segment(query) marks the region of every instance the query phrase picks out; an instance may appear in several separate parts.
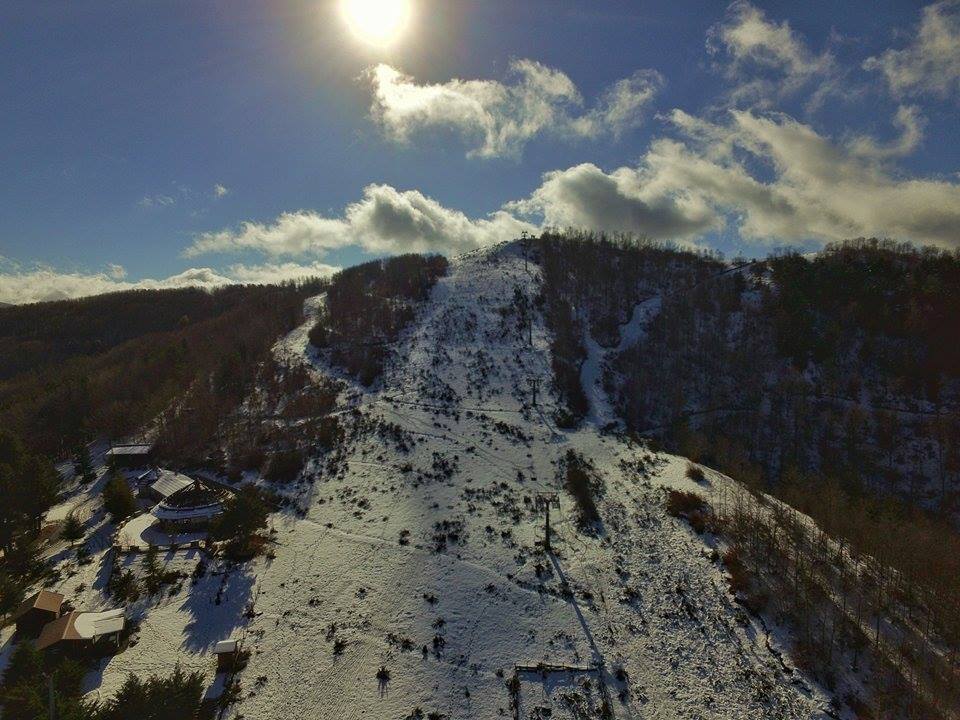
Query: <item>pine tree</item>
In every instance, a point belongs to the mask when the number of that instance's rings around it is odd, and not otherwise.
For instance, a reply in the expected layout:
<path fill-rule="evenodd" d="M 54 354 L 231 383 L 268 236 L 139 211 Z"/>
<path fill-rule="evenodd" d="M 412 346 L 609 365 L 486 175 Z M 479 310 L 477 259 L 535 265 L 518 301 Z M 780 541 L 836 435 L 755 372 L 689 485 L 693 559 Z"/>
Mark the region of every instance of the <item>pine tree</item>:
<path fill-rule="evenodd" d="M 216 520 L 211 529 L 211 538 L 230 541 L 229 551 L 236 557 L 243 558 L 253 554 L 252 541 L 259 531 L 266 527 L 268 509 L 259 490 L 255 486 L 249 485 L 240 489 L 238 493 L 227 502 L 225 510 Z"/>
<path fill-rule="evenodd" d="M 136 501 L 125 478 L 118 472 L 114 472 L 103 490 L 104 507 L 116 523 L 134 514 L 137 509 Z"/>
<path fill-rule="evenodd" d="M 94 469 L 90 453 L 89 448 L 86 444 L 81 444 L 74 459 L 74 466 L 76 475 L 82 478 L 83 481 L 88 483 L 93 482 L 96 478 L 96 473 Z"/>
<path fill-rule="evenodd" d="M 84 528 L 82 523 L 72 511 L 67 516 L 64 521 L 61 531 L 62 537 L 72 542 L 84 538 Z"/>

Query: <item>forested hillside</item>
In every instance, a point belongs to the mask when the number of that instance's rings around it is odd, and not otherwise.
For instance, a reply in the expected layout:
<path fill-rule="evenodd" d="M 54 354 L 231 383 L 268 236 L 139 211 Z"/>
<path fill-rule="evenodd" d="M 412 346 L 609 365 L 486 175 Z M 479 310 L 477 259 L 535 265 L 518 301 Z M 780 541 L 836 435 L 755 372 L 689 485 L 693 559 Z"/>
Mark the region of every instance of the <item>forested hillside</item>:
<path fill-rule="evenodd" d="M 851 491 L 862 482 L 928 508 L 955 511 L 960 480 L 960 346 L 956 341 L 956 321 L 960 314 L 960 255 L 875 240 L 860 240 L 827 247 L 813 258 L 787 253 L 756 262 L 725 265 L 712 257 L 647 243 L 577 235 L 542 238 L 537 247 L 544 270 L 546 314 L 554 334 L 554 363 L 575 365 L 576 373 L 558 373 L 557 381 L 568 396 L 583 391 L 568 379 L 578 375 L 589 341 L 606 351 L 602 380 L 629 431 L 659 437 L 691 457 L 738 469 L 759 486 L 773 487 L 802 473 L 833 478 Z M 569 403 L 576 416 L 587 412 L 583 399 Z"/>
<path fill-rule="evenodd" d="M 0 306 L 0 381 L 27 370 L 35 370 L 80 355 L 96 355 L 130 340 L 152 333 L 173 331 L 220 315 L 235 307 L 249 296 L 250 288 L 239 286 L 227 286 L 212 292 L 196 288 L 161 290 L 134 290 L 75 299 L 14 306 Z"/>
<path fill-rule="evenodd" d="M 237 405 L 251 387 L 259 363 L 266 358 L 275 339 L 301 322 L 303 299 L 322 290 L 322 283 L 304 285 L 231 287 L 209 292 L 197 290 L 136 291 L 79 300 L 46 303 L 3 309 L 0 318 L 0 424 L 18 434 L 25 444 L 51 458 L 71 453 L 80 443 L 98 437 L 119 438 L 141 430 L 180 397 L 192 398 L 193 416 L 181 418 L 181 426 L 208 428 L 203 418 L 217 417 Z"/>
<path fill-rule="evenodd" d="M 724 269 L 722 262 L 711 254 L 680 250 L 657 243 L 642 242 L 630 237 L 611 238 L 590 233 L 546 233 L 530 244 L 543 271 L 545 292 L 543 298 L 545 317 L 554 337 L 551 349 L 553 368 L 559 392 L 568 409 L 558 420 L 562 425 L 571 426 L 584 417 L 588 410 L 588 402 L 580 381 L 580 368 L 587 355 L 586 340 L 591 338 L 602 346 L 610 347 L 619 343 L 619 327 L 630 319 L 636 304 L 669 293 L 681 293 Z"/>
<path fill-rule="evenodd" d="M 892 588 L 876 577 L 878 598 L 891 591 L 909 607 L 918 607 L 952 647 L 958 643 L 960 540 L 957 524 L 960 495 L 960 355 L 956 330 L 960 309 L 960 254 L 876 240 L 858 240 L 827 247 L 812 257 L 788 253 L 749 263 L 720 264 L 713 258 L 642 242 L 613 241 L 601 236 L 583 235 L 544 238 L 537 248 L 543 262 L 547 308 L 571 308 L 573 323 L 555 312 L 545 314 L 554 331 L 553 362 L 576 368 L 556 376 L 559 389 L 578 418 L 589 412 L 587 366 L 598 362 L 603 389 L 619 422 L 629 433 L 653 438 L 672 451 L 725 472 L 758 493 L 770 492 L 813 518 L 832 538 L 899 571 Z M 786 527 L 765 531 L 790 533 Z"/>
<path fill-rule="evenodd" d="M 445 257 L 408 254 L 382 260 L 373 261 L 346 269 L 333 276 L 327 291 L 325 309 L 310 334 L 310 340 L 315 347 L 329 350 L 333 362 L 369 386 L 382 372 L 388 344 L 396 341 L 402 329 L 413 319 L 415 305 L 425 300 L 432 286 L 447 270 L 448 262 Z"/>

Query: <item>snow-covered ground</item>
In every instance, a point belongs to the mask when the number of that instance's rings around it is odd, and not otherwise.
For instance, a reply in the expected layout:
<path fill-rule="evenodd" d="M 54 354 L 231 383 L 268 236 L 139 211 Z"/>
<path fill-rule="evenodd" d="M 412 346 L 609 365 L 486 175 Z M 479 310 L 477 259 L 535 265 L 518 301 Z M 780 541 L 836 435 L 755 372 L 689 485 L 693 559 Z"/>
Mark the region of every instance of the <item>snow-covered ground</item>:
<path fill-rule="evenodd" d="M 554 424 L 548 334 L 538 314 L 529 337 L 510 308 L 517 287 L 531 299 L 538 293 L 539 270 L 525 265 L 518 246 L 510 243 L 457 258 L 396 348 L 379 389 L 353 394 L 354 411 L 343 414 L 349 437 L 341 470 L 325 467 L 313 481 L 297 489 L 297 504 L 306 512 L 274 515 L 275 555 L 232 570 L 215 564 L 195 585 L 188 578 L 161 597 L 142 600 L 131 609 L 141 628 L 134 646 L 106 662 L 86 680 L 92 693 L 112 693 L 128 674 L 167 673 L 176 662 L 214 678 L 212 647 L 219 640 L 238 634 L 252 655 L 241 677 L 242 698 L 225 717 L 271 720 L 338 718 L 496 718 L 516 718 L 596 718 L 606 697 L 615 718 L 825 718 L 830 698 L 800 672 L 787 670 L 769 648 L 778 646 L 733 600 L 721 570 L 699 536 L 664 511 L 664 488 L 694 488 L 685 475 L 686 461 L 598 432 L 609 413 L 597 373 L 590 393 L 595 412 L 579 431 L 560 431 Z M 572 497 L 563 490 L 560 461 L 571 448 L 590 461 L 606 487 L 598 502 L 602 523 L 591 534 L 578 529 Z M 61 586 L 81 608 L 102 609 L 102 553 L 85 566 L 65 558 Z M 308 303 L 311 318 L 277 345 L 277 356 L 324 371 L 323 358 L 308 347 L 307 334 L 323 298 Z M 542 550 L 544 517 L 536 508 L 536 495 L 559 492 L 561 508 L 552 510 L 553 554 Z M 563 672 L 520 672 L 516 696 L 507 688 L 517 666 L 541 663 L 582 668 Z M 174 568 L 191 574 L 200 557 L 193 549 L 162 556 Z M 622 334 L 630 337 L 657 303 L 638 308 Z M 121 561 L 136 570 L 136 555 Z"/>
<path fill-rule="evenodd" d="M 516 246 L 508 245 L 456 259 L 398 348 L 379 393 L 367 395 L 361 410 L 371 420 L 391 424 L 395 434 L 368 433 L 352 440 L 344 473 L 321 476 L 301 497 L 307 516 L 278 519 L 276 558 L 257 568 L 256 616 L 246 628 L 246 646 L 254 653 L 242 677 L 245 698 L 230 710 L 234 718 L 417 718 L 435 712 L 454 719 L 512 716 L 509 682 L 516 664 L 552 663 L 586 667 L 597 663 L 615 717 L 676 718 L 821 717 L 829 699 L 797 671 L 788 677 L 766 646 L 762 631 L 743 614 L 728 592 L 720 568 L 710 560 L 701 539 L 663 511 L 663 488 L 692 486 L 684 475 L 685 461 L 599 434 L 593 423 L 576 432 L 559 432 L 553 424 L 547 333 L 538 319 L 531 346 L 506 309 L 517 285 L 534 295 L 537 275 L 528 275 Z M 519 717 L 569 718 L 598 716 L 602 694 L 597 674 L 586 670 L 562 673 L 520 673 Z M 562 491 L 557 462 L 572 447 L 592 462 L 607 486 L 599 505 L 604 524 L 594 536 L 577 530 L 571 498 Z M 542 552 L 543 517 L 533 509 L 536 492 L 561 492 L 561 509 L 553 513 L 554 556 Z M 532 380 L 539 381 L 538 406 L 531 406 Z M 381 665 L 390 673 L 387 681 L 376 677 Z"/>

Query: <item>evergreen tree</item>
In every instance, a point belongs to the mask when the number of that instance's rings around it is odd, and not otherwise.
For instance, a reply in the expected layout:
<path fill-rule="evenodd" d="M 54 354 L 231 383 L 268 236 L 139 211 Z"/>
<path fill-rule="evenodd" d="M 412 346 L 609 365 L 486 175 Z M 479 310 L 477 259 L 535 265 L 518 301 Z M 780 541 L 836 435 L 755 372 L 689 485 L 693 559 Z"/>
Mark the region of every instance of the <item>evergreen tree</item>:
<path fill-rule="evenodd" d="M 188 674 L 177 665 L 170 677 L 164 678 L 154 675 L 143 681 L 131 673 L 113 698 L 106 702 L 97 720 L 128 720 L 133 717 L 142 720 L 179 720 L 195 717 L 201 703 L 204 685 L 203 673 L 196 672 Z"/>
<path fill-rule="evenodd" d="M 23 599 L 24 590 L 20 583 L 14 581 L 7 572 L 0 570 L 0 616 L 15 610 Z"/>
<path fill-rule="evenodd" d="M 61 531 L 62 537 L 72 542 L 83 538 L 84 534 L 84 528 L 82 523 L 72 511 L 67 516 L 64 521 Z"/>
<path fill-rule="evenodd" d="M 126 480 L 120 472 L 114 472 L 104 488 L 103 492 L 104 502 L 104 507 L 111 516 L 114 522 L 117 523 L 134 514 L 137 510 L 136 501 Z"/>
<path fill-rule="evenodd" d="M 48 659 L 30 642 L 20 642 L 12 654 L 0 688 L 0 702 L 5 720 L 34 720 L 49 717 L 50 688 L 48 684 L 52 679 L 55 716 L 60 720 L 93 720 L 96 716 L 96 705 L 81 699 L 81 688 L 84 671 L 78 662 L 68 659 Z"/>
<path fill-rule="evenodd" d="M 43 514 L 56 500 L 58 477 L 52 465 L 43 457 L 29 453 L 19 438 L 3 429 L 0 433 L 0 497 L 4 498 L 0 506 L 0 548 L 7 559 L 29 552 L 31 543 L 39 530 Z"/>
<path fill-rule="evenodd" d="M 93 482 L 96 478 L 96 473 L 93 464 L 88 446 L 84 443 L 79 447 L 74 460 L 75 474 L 87 483 Z"/>
<path fill-rule="evenodd" d="M 211 528 L 211 537 L 220 540 L 229 540 L 229 551 L 236 557 L 246 557 L 252 553 L 252 541 L 259 531 L 266 527 L 268 508 L 259 489 L 251 485 L 242 487 L 227 503 L 225 510 L 216 520 Z"/>

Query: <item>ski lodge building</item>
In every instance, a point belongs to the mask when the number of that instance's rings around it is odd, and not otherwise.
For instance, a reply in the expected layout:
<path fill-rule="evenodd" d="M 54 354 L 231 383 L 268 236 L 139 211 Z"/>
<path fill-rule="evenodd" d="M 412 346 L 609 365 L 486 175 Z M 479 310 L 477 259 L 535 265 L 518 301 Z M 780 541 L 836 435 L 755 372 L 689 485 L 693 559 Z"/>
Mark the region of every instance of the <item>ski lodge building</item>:
<path fill-rule="evenodd" d="M 224 511 L 225 503 L 231 493 L 227 488 L 204 480 L 187 478 L 189 484 L 176 488 L 155 506 L 151 512 L 159 521 L 159 529 L 169 535 L 205 530 L 213 519 Z"/>

